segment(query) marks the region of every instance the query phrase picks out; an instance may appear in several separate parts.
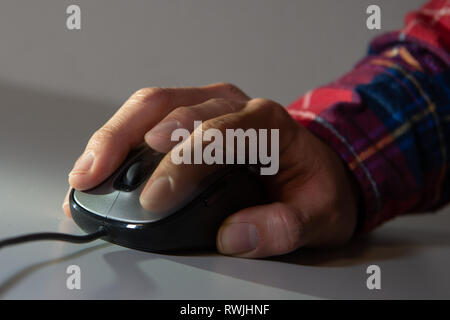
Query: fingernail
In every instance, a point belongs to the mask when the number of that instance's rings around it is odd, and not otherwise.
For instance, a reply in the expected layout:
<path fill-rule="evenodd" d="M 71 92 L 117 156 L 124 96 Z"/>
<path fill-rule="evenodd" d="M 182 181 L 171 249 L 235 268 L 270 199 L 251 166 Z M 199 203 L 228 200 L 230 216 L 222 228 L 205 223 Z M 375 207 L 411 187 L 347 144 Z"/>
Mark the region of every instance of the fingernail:
<path fill-rule="evenodd" d="M 252 224 L 246 223 L 233 223 L 224 225 L 220 230 L 219 239 L 219 251 L 225 254 L 237 254 L 247 252 L 253 250 L 257 247 L 258 241 L 258 236 L 256 227 Z"/>
<path fill-rule="evenodd" d="M 84 174 L 88 172 L 92 166 L 92 165 L 94 161 L 94 154 L 91 150 L 81 156 L 76 162 L 73 169 L 72 170 L 69 174 L 69 176 L 71 175 L 75 175 Z"/>
<path fill-rule="evenodd" d="M 152 136 L 169 137 L 171 136 L 173 131 L 181 127 L 181 125 L 178 121 L 174 120 L 170 120 L 160 123 L 151 129 L 145 136 L 146 139 L 151 137 Z"/>
<path fill-rule="evenodd" d="M 143 191 L 140 197 L 141 206 L 148 210 L 158 212 L 167 210 L 168 199 L 169 199 L 173 190 L 173 182 L 172 178 L 167 176 L 163 176 L 158 178 L 154 181 L 145 189 Z"/>

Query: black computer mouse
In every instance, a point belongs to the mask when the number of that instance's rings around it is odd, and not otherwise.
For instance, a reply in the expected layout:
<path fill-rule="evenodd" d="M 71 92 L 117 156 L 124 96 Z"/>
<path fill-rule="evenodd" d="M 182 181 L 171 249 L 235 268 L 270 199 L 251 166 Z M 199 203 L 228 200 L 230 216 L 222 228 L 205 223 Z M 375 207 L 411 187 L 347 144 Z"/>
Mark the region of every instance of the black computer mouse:
<path fill-rule="evenodd" d="M 73 219 L 83 230 L 90 233 L 96 231 L 102 226 L 106 229 L 107 235 L 101 239 L 123 246 L 144 251 L 163 252 L 178 250 L 209 248 L 215 247 L 217 230 L 225 218 L 241 209 L 265 203 L 267 199 L 265 190 L 257 172 L 252 167 L 246 166 L 227 165 L 221 170 L 204 180 L 194 193 L 179 207 L 167 212 L 160 213 L 150 212 L 142 208 L 139 202 L 139 197 L 149 177 L 165 155 L 157 152 L 145 145 L 131 152 L 120 167 L 108 178 L 98 186 L 86 191 L 72 190 L 70 194 L 70 208 Z"/>

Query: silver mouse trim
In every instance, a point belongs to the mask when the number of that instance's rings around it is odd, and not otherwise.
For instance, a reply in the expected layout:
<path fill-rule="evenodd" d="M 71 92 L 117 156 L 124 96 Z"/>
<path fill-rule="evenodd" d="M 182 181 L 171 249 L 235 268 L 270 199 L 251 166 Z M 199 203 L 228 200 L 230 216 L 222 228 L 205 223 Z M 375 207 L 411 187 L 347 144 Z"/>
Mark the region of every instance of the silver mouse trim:
<path fill-rule="evenodd" d="M 109 211 L 116 199 L 119 194 L 119 191 L 115 191 L 111 193 L 102 195 L 79 191 L 80 190 L 74 190 L 74 199 L 77 203 L 79 205 L 84 209 L 90 212 L 106 218 Z"/>
<path fill-rule="evenodd" d="M 93 194 L 86 192 L 75 190 L 74 195 L 75 201 L 84 209 L 92 213 L 108 219 L 129 223 L 151 223 L 165 218 L 175 212 L 175 209 L 168 212 L 158 213 L 148 211 L 141 207 L 139 200 L 139 196 L 145 184 L 132 192 L 116 191 L 105 195 Z"/>

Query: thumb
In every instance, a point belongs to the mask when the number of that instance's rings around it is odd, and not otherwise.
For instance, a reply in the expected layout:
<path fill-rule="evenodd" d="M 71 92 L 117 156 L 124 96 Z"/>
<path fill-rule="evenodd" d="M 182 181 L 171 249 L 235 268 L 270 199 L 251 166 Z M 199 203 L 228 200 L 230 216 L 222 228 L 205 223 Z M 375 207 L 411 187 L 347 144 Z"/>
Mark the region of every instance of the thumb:
<path fill-rule="evenodd" d="M 286 254 L 306 244 L 307 240 L 305 232 L 305 225 L 299 212 L 295 209 L 284 203 L 277 202 L 271 204 L 246 208 L 232 215 L 225 220 L 219 230 L 217 236 L 217 247 L 218 251 L 224 254 L 250 258 L 254 258 Z"/>

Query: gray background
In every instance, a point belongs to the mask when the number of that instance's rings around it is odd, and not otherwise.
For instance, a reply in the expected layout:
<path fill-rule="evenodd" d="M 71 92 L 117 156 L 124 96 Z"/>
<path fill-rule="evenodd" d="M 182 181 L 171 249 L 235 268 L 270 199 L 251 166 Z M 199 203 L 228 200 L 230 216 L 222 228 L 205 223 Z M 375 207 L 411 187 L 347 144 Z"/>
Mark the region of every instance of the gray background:
<path fill-rule="evenodd" d="M 108 119 L 130 94 L 141 87 L 196 85 L 227 80 L 238 85 L 250 95 L 270 98 L 286 105 L 310 89 L 333 80 L 347 70 L 364 55 L 369 40 L 379 33 L 401 27 L 406 12 L 419 6 L 423 1 L 389 1 L 325 0 L 291 1 L 234 0 L 82 1 L 45 1 L 1 0 L 0 5 L 0 111 L 0 237 L 44 230 L 80 232 L 71 220 L 62 215 L 60 206 L 67 187 L 67 174 L 92 132 Z M 188 255 L 161 255 L 138 252 L 99 242 L 84 245 L 44 242 L 13 247 L 0 251 L 0 298 L 243 298 L 449 298 L 450 215 L 443 212 L 437 214 L 399 218 L 379 229 L 375 233 L 336 252 L 314 252 L 303 250 L 281 258 L 260 260 L 239 259 L 210 254 Z M 68 31 L 65 26 L 65 10 L 68 4 L 80 4 L 82 12 L 82 31 Z M 366 6 L 375 3 L 382 7 L 382 31 L 370 31 L 365 28 Z M 375 292 L 366 289 L 366 267 L 374 262 L 382 268 L 382 290 Z M 82 272 L 82 291 L 66 290 L 66 268 L 72 264 L 80 265 Z"/>

